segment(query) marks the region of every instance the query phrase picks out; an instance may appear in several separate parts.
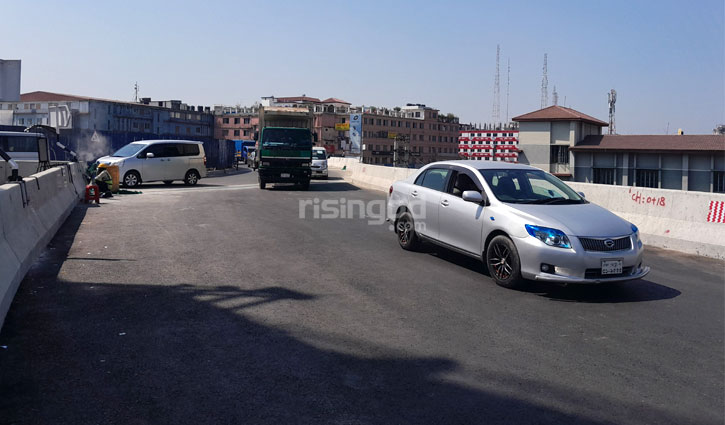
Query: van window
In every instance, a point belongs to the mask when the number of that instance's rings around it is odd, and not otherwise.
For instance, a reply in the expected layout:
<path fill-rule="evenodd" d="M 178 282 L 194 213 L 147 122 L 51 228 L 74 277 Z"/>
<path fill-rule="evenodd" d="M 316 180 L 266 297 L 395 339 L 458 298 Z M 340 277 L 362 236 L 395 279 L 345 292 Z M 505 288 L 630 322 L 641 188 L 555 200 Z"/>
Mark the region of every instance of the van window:
<path fill-rule="evenodd" d="M 38 152 L 38 142 L 37 137 L 23 136 L 0 136 L 0 148 L 9 153 L 12 152 Z"/>
<path fill-rule="evenodd" d="M 200 154 L 199 144 L 181 144 L 180 146 L 181 148 L 181 152 L 183 152 L 183 156 L 196 156 Z"/>

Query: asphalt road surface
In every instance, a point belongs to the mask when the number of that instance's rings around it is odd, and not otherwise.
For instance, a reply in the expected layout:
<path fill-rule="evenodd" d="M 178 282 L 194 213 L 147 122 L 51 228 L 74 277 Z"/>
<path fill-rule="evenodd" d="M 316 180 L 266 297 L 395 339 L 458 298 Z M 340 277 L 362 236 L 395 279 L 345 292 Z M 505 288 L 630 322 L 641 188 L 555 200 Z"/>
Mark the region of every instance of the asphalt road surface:
<path fill-rule="evenodd" d="M 373 201 L 368 212 L 379 212 L 383 193 L 360 190 L 337 178 L 313 183 L 308 192 L 281 185 L 263 192 L 256 187 L 256 174 L 242 167 L 238 174 L 204 179 L 197 187 L 144 185 L 142 194 L 117 196 L 96 207 L 78 206 L 20 287 L 0 336 L 0 423 L 25 424 L 280 424 L 295 423 L 366 424 L 567 424 L 723 424 L 724 405 L 725 262 L 649 248 L 645 257 L 652 270 L 647 279 L 613 286 L 573 287 L 535 285 L 523 292 L 496 287 L 477 262 L 436 248 L 416 253 L 401 250 L 387 224 L 361 216 L 358 203 Z M 336 205 L 350 207 L 342 218 L 314 218 L 314 211 L 325 199 L 328 213 Z M 305 218 L 300 218 L 300 201 L 306 202 Z"/>

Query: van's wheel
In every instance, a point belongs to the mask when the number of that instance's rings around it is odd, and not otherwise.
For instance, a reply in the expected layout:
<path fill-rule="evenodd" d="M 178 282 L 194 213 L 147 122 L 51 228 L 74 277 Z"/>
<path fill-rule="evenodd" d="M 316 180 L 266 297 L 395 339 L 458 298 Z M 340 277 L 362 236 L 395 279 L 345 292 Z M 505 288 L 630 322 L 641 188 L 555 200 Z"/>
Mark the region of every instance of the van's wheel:
<path fill-rule="evenodd" d="M 493 238 L 489 244 L 486 251 L 486 263 L 490 276 L 498 285 L 508 288 L 520 288 L 524 286 L 525 281 L 521 276 L 519 255 L 513 242 L 506 236 L 500 235 Z"/>
<path fill-rule="evenodd" d="M 412 215 L 408 212 L 404 212 L 399 215 L 395 223 L 395 232 L 398 237 L 398 241 L 401 247 L 406 250 L 414 251 L 420 249 L 421 242 L 415 230 L 415 224 Z"/>
<path fill-rule="evenodd" d="M 200 177 L 199 176 L 198 172 L 194 170 L 189 170 L 186 174 L 184 181 L 186 185 L 192 186 L 197 184 Z"/>
<path fill-rule="evenodd" d="M 130 188 L 136 187 L 140 185 L 141 183 L 141 179 L 139 174 L 135 171 L 129 171 L 124 175 L 123 182 L 124 186 Z"/>
<path fill-rule="evenodd" d="M 164 182 L 165 186 L 166 184 L 167 186 L 172 184 L 173 182 L 173 180 L 165 180 Z"/>
<path fill-rule="evenodd" d="M 263 190 L 266 188 L 266 183 L 260 176 L 259 181 L 259 188 Z"/>

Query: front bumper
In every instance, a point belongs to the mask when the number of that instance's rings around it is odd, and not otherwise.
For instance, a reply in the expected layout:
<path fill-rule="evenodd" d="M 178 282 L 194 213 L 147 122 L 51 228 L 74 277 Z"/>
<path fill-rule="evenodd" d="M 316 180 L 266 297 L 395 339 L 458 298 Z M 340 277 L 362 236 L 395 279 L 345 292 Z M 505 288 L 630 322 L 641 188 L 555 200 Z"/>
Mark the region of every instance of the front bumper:
<path fill-rule="evenodd" d="M 311 169 L 289 168 L 262 168 L 258 168 L 259 178 L 264 180 L 265 182 L 274 183 L 295 182 L 307 180 L 311 178 Z M 282 177 L 283 173 L 285 175 L 289 175 L 289 177 Z"/>
<path fill-rule="evenodd" d="M 312 177 L 327 177 L 328 175 L 328 169 L 319 169 L 313 168 L 312 167 L 311 172 Z"/>
<path fill-rule="evenodd" d="M 650 268 L 644 265 L 642 259 L 644 248 L 631 234 L 631 249 L 615 251 L 586 251 L 580 243 L 577 237 L 569 237 L 572 249 L 565 249 L 548 246 L 534 237 L 512 238 L 519 252 L 522 276 L 527 279 L 548 282 L 586 284 L 594 284 L 610 282 L 619 282 L 643 278 L 649 273 Z M 601 261 L 607 259 L 622 259 L 622 274 L 601 275 Z M 542 264 L 551 265 L 555 267 L 553 272 L 541 272 Z"/>

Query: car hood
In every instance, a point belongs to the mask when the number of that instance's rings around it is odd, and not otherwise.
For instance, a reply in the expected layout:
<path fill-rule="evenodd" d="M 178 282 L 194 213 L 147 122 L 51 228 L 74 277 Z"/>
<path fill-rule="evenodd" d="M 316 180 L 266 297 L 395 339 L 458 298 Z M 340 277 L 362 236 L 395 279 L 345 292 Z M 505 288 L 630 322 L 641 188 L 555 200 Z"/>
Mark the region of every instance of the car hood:
<path fill-rule="evenodd" d="M 110 164 L 108 165 L 113 164 L 121 162 L 126 158 L 119 157 L 105 156 L 104 157 L 98 158 L 97 162 L 99 163 Z"/>
<path fill-rule="evenodd" d="M 555 228 L 559 229 L 572 236 L 604 237 L 624 236 L 632 233 L 631 224 L 608 210 L 592 203 L 584 204 L 556 205 L 507 204 L 519 216 L 529 221 L 529 224 Z"/>

